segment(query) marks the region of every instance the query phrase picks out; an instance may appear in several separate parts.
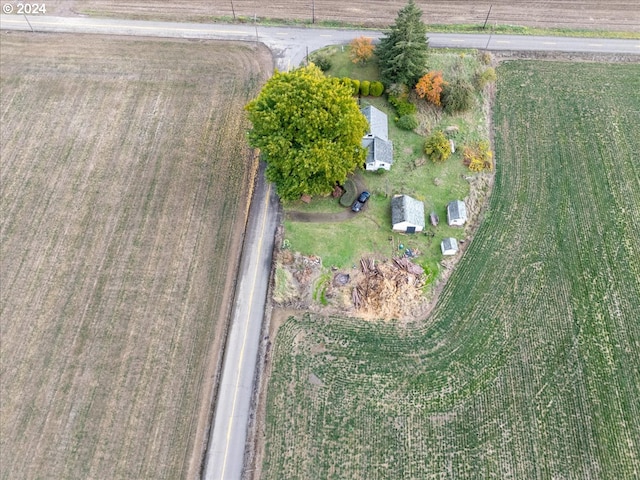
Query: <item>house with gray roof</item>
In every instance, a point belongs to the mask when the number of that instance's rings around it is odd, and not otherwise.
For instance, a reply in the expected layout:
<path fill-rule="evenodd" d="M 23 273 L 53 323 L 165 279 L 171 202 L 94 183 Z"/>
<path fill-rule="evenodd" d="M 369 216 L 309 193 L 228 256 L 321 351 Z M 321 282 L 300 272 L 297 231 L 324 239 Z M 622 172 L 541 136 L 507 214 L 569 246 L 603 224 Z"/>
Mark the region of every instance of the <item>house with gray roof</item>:
<path fill-rule="evenodd" d="M 367 149 L 367 156 L 365 162 L 365 170 L 374 171 L 382 168 L 386 170 L 390 170 L 393 159 L 393 145 L 388 136 L 388 119 L 386 114 L 373 106 L 369 105 L 361 109 L 368 122 L 369 128 L 362 140 L 362 146 Z"/>
<path fill-rule="evenodd" d="M 453 226 L 462 226 L 467 220 L 467 216 L 466 207 L 463 201 L 458 200 L 450 201 L 447 207 L 447 211 L 448 225 Z"/>
<path fill-rule="evenodd" d="M 441 250 L 443 255 L 451 256 L 456 254 L 458 250 L 458 243 L 456 239 L 451 237 L 443 239 L 441 243 Z"/>
<path fill-rule="evenodd" d="M 425 226 L 424 203 L 407 195 L 395 195 L 391 201 L 391 207 L 392 229 L 397 232 L 412 233 L 419 232 L 423 230 Z"/>

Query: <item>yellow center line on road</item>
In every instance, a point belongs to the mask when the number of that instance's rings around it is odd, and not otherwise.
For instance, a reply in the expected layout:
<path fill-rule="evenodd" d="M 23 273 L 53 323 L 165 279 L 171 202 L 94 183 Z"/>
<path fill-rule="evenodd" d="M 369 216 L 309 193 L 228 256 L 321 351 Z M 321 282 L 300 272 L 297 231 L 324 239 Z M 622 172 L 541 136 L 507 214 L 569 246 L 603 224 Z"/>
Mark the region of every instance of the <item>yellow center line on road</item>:
<path fill-rule="evenodd" d="M 239 388 L 241 366 L 244 356 L 249 323 L 249 318 L 251 315 L 251 302 L 255 291 L 258 269 L 260 262 L 256 261 L 249 299 L 246 300 L 249 306 L 245 327 L 242 346 L 241 350 L 233 399 L 232 408 L 229 425 L 227 430 L 226 441 L 223 464 L 221 472 L 221 480 L 224 480 L 231 434 L 236 405 L 237 395 Z M 265 206 L 263 210 L 263 215 L 258 244 L 256 251 L 259 253 L 262 247 L 269 203 L 271 184 L 269 183 L 267 188 Z"/>
<path fill-rule="evenodd" d="M 510 41 L 506 40 L 495 40 L 496 43 L 511 43 Z"/>
<path fill-rule="evenodd" d="M 193 32 L 212 33 L 238 35 L 254 35 L 254 32 L 245 31 L 217 30 L 180 27 L 162 27 L 154 26 L 132 25 L 104 24 L 88 24 L 69 22 L 62 23 L 41 21 L 30 19 L 31 26 L 51 26 L 64 28 L 69 26 L 76 27 L 103 28 L 122 28 L 138 30 L 165 31 L 185 32 L 183 31 Z M 10 23 L 14 24 L 25 25 L 24 21 L 20 20 L 2 19 L 3 23 Z"/>
<path fill-rule="evenodd" d="M 451 39 L 451 42 L 464 42 L 464 39 Z"/>
<path fill-rule="evenodd" d="M 557 42 L 552 42 L 546 41 L 541 43 L 544 43 L 542 44 L 549 45 L 555 45 L 556 43 Z"/>
<path fill-rule="evenodd" d="M 595 44 L 591 43 L 593 44 L 588 44 L 588 46 L 598 47 L 602 47 L 604 45 L 602 44 Z"/>

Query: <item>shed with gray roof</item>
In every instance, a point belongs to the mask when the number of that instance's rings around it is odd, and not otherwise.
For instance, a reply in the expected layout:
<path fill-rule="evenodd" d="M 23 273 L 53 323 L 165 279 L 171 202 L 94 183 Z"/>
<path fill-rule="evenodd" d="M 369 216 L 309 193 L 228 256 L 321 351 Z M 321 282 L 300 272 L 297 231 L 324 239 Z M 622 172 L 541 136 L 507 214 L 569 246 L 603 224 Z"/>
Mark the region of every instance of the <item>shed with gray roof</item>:
<path fill-rule="evenodd" d="M 441 250 L 443 255 L 451 256 L 456 254 L 458 250 L 458 243 L 456 239 L 451 237 L 443 239 L 441 243 Z"/>
<path fill-rule="evenodd" d="M 447 207 L 447 212 L 448 224 L 451 226 L 462 226 L 467 220 L 467 216 L 466 207 L 463 201 L 458 200 L 450 201 Z"/>
<path fill-rule="evenodd" d="M 391 203 L 392 230 L 397 232 L 412 233 L 419 232 L 423 230 L 425 226 L 424 205 L 421 201 L 415 199 L 407 195 L 397 195 L 392 198 Z"/>

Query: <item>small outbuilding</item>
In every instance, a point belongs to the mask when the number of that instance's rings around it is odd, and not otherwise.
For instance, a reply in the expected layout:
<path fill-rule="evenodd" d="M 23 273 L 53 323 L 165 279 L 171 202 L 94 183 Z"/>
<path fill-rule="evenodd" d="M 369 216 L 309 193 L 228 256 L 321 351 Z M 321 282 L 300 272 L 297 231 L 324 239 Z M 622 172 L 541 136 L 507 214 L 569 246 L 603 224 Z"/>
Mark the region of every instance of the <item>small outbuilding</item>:
<path fill-rule="evenodd" d="M 444 238 L 441 243 L 441 250 L 443 255 L 451 256 L 456 254 L 458 250 L 458 244 L 455 238 L 450 237 L 448 238 Z"/>
<path fill-rule="evenodd" d="M 467 220 L 467 216 L 466 207 L 463 201 L 458 200 L 450 201 L 447 207 L 447 213 L 448 225 L 453 226 L 460 226 L 464 225 Z"/>
<path fill-rule="evenodd" d="M 425 226 L 424 203 L 413 198 L 407 195 L 397 195 L 392 198 L 391 203 L 392 230 L 396 232 L 412 233 L 421 232 Z"/>

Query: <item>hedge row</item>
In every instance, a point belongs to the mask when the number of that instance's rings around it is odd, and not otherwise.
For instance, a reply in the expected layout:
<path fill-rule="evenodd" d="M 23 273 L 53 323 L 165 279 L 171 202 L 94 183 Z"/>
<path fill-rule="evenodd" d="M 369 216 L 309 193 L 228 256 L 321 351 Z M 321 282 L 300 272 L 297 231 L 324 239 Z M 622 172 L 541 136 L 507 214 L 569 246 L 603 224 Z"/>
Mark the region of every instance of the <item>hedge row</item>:
<path fill-rule="evenodd" d="M 368 80 L 361 81 L 357 79 L 352 79 L 347 77 L 343 77 L 342 82 L 346 85 L 351 86 L 354 95 L 369 96 L 380 97 L 384 91 L 384 86 L 381 82 L 377 81 L 372 82 Z"/>

